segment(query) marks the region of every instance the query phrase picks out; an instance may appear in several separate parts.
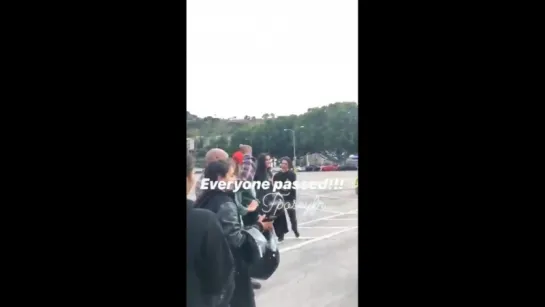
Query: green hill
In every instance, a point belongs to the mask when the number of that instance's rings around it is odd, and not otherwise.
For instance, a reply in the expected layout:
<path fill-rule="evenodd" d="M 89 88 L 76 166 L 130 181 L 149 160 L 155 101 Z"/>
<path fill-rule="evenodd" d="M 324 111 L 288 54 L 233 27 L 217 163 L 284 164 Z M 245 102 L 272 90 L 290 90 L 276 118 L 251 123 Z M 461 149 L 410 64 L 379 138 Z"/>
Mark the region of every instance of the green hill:
<path fill-rule="evenodd" d="M 358 142 L 358 105 L 354 102 L 337 102 L 324 107 L 308 109 L 306 113 L 299 115 L 281 116 L 277 117 L 273 114 L 265 114 L 260 118 L 246 116 L 242 119 L 223 119 L 211 117 L 200 118 L 186 111 L 187 121 L 187 137 L 194 137 L 199 136 L 207 138 L 214 138 L 214 142 L 208 146 L 225 148 L 229 152 L 235 151 L 239 144 L 244 143 L 252 145 L 255 153 L 268 152 L 275 156 L 293 156 L 293 138 L 292 133 L 289 129 L 295 130 L 297 156 L 317 152 L 331 152 L 340 155 L 357 152 Z M 208 147 L 196 143 L 196 147 L 199 152 L 205 152 Z"/>

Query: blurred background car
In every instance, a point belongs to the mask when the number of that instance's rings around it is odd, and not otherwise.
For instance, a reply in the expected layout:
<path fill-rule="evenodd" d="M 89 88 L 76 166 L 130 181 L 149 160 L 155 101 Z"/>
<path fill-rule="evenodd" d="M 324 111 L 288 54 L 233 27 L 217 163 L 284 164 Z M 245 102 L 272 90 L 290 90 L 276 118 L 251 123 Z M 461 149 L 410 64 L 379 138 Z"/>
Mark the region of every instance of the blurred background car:
<path fill-rule="evenodd" d="M 351 155 L 346 159 L 345 164 L 345 166 L 350 167 L 355 167 L 356 170 L 358 167 L 358 160 L 359 156 L 356 154 L 353 155 Z"/>
<path fill-rule="evenodd" d="M 354 170 L 358 170 L 358 167 L 357 166 L 347 165 L 342 165 L 338 167 L 338 171 L 343 171 Z"/>
<path fill-rule="evenodd" d="M 305 170 L 308 171 L 320 171 L 320 166 L 314 165 L 309 165 L 305 167 Z"/>
<path fill-rule="evenodd" d="M 338 169 L 338 165 L 334 164 L 329 164 L 331 165 L 325 165 L 321 166 L 321 171 L 337 171 Z"/>

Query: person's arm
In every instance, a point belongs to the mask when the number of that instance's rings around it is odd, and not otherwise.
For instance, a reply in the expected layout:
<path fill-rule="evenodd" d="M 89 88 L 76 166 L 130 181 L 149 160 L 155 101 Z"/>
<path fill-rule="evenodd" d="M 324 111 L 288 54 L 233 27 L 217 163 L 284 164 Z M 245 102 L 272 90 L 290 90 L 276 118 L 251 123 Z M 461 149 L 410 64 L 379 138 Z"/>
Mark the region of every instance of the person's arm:
<path fill-rule="evenodd" d="M 292 197 L 292 201 L 296 199 L 296 190 L 293 186 L 293 184 L 296 180 L 296 176 L 295 172 L 291 172 L 291 176 L 288 176 L 291 178 L 289 179 L 292 183 L 291 193 Z"/>
<path fill-rule="evenodd" d="M 200 279 L 204 285 L 203 290 L 205 293 L 217 296 L 222 294 L 223 291 L 233 279 L 235 269 L 233 257 L 219 222 L 214 214 L 210 211 L 207 230 L 202 246 L 201 259 L 202 264 L 202 269 L 198 271 Z"/>
<path fill-rule="evenodd" d="M 241 203 L 243 206 L 247 208 L 252 201 L 257 200 L 254 196 L 251 190 L 247 190 L 243 189 L 241 192 Z"/>
<path fill-rule="evenodd" d="M 277 175 L 281 173 L 277 173 L 273 175 L 272 178 L 272 184 L 274 187 L 274 182 L 278 181 L 278 177 Z"/>
<path fill-rule="evenodd" d="M 238 213 L 242 216 L 243 216 L 247 215 L 248 211 L 248 208 L 242 205 L 237 203 L 237 205 L 236 203 Z"/>
<path fill-rule="evenodd" d="M 232 202 L 228 202 L 220 206 L 220 207 L 217 213 L 218 219 L 222 228 L 224 234 L 226 238 L 229 245 L 234 248 L 240 248 L 248 239 L 246 233 L 242 232 L 242 228 L 238 217 L 236 204 Z M 259 222 L 255 225 L 250 226 L 246 228 L 252 227 L 256 228 L 261 232 L 263 232 L 263 227 Z"/>
<path fill-rule="evenodd" d="M 244 218 L 244 224 L 251 225 L 256 223 L 259 216 L 262 212 L 263 207 L 258 200 L 254 193 L 254 189 L 252 187 L 249 189 L 245 189 L 241 191 L 241 201 L 242 205 L 247 211 L 243 214 Z"/>
<path fill-rule="evenodd" d="M 235 199 L 235 203 L 237 207 L 238 213 L 242 216 L 246 215 L 248 213 L 248 209 L 243 205 L 242 200 L 242 191 L 244 190 L 240 190 L 236 192 L 234 192 Z"/>

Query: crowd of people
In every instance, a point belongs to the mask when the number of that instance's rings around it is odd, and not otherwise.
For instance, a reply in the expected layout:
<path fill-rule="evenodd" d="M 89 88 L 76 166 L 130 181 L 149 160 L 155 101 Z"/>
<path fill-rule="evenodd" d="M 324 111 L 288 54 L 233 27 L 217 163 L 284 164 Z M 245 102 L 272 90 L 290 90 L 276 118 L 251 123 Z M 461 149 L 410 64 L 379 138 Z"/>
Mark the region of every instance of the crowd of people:
<path fill-rule="evenodd" d="M 264 153 L 255 158 L 250 145 L 240 145 L 240 150 L 232 154 L 230 159 L 227 152 L 219 148 L 210 149 L 205 156 L 205 166 L 202 176 L 194 183 L 194 160 L 188 153 L 186 168 L 187 196 L 195 187 L 196 201 L 187 200 L 187 307 L 213 306 L 218 307 L 256 307 L 254 290 L 261 289 L 261 284 L 251 278 L 250 266 L 257 261 L 252 245 L 256 244 L 252 234 L 257 232 L 267 236 L 276 235 L 279 242 L 284 240 L 285 234 L 289 232 L 287 218 L 289 218 L 295 237 L 299 236 L 295 206 L 281 206 L 289 209 L 271 210 L 270 206 L 279 205 L 268 201 L 267 196 L 274 194 L 272 190 L 274 182 L 294 182 L 296 178 L 290 158 L 285 157 L 280 159 L 281 172 L 272 175 L 271 158 L 269 154 Z M 271 185 L 252 185 L 247 189 L 232 190 L 236 181 L 269 181 Z M 279 191 L 284 202 L 294 203 L 296 199 L 296 189 L 284 189 Z M 228 188 L 220 189 L 219 185 L 203 190 L 200 183 L 203 179 L 228 183 L 220 186 Z"/>

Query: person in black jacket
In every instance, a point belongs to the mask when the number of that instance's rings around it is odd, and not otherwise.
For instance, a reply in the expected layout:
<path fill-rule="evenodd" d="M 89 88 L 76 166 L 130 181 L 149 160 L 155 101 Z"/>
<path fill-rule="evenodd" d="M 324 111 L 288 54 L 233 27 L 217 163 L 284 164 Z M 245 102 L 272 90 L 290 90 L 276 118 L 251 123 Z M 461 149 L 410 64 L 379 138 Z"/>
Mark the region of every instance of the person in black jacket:
<path fill-rule="evenodd" d="M 249 264 L 256 259 L 252 259 L 252 248 L 253 240 L 247 232 L 243 231 L 244 228 L 248 229 L 254 228 L 262 232 L 272 229 L 272 222 L 263 222 L 264 216 L 260 216 L 256 224 L 247 226 L 243 226 L 241 222 L 241 217 L 235 201 L 235 196 L 232 190 L 234 186 L 228 184 L 233 183 L 237 180 L 235 173 L 235 164 L 231 161 L 225 161 L 221 160 L 210 163 L 204 171 L 204 178 L 209 180 L 208 186 L 211 188 L 205 190 L 196 200 L 195 207 L 207 209 L 215 213 L 219 220 L 235 261 L 235 287 L 230 304 L 231 307 L 255 307 L 255 297 L 251 281 L 249 270 Z"/>
<path fill-rule="evenodd" d="M 280 189 L 279 193 L 283 196 L 284 204 L 294 233 L 297 238 L 300 236 L 297 225 L 296 211 L 295 207 L 296 199 L 296 190 L 293 185 L 296 180 L 296 174 L 292 171 L 293 167 L 289 158 L 283 157 L 280 164 L 281 170 L 273 176 L 273 182 L 280 182 L 284 183 L 288 181 L 291 182 L 289 189 Z M 286 218 L 275 220 L 275 231 L 280 230 L 277 233 L 280 241 L 282 241 L 285 233 L 289 232 Z"/>
<path fill-rule="evenodd" d="M 187 262 L 186 289 L 187 297 L 186 306 L 197 307 L 215 307 L 221 304 L 222 300 L 228 303 L 234 289 L 234 261 L 220 225 L 215 214 L 207 210 L 194 208 L 192 200 L 187 199 Z M 190 193 L 194 183 L 193 176 L 194 160 L 188 153 L 186 168 L 186 196 Z"/>

